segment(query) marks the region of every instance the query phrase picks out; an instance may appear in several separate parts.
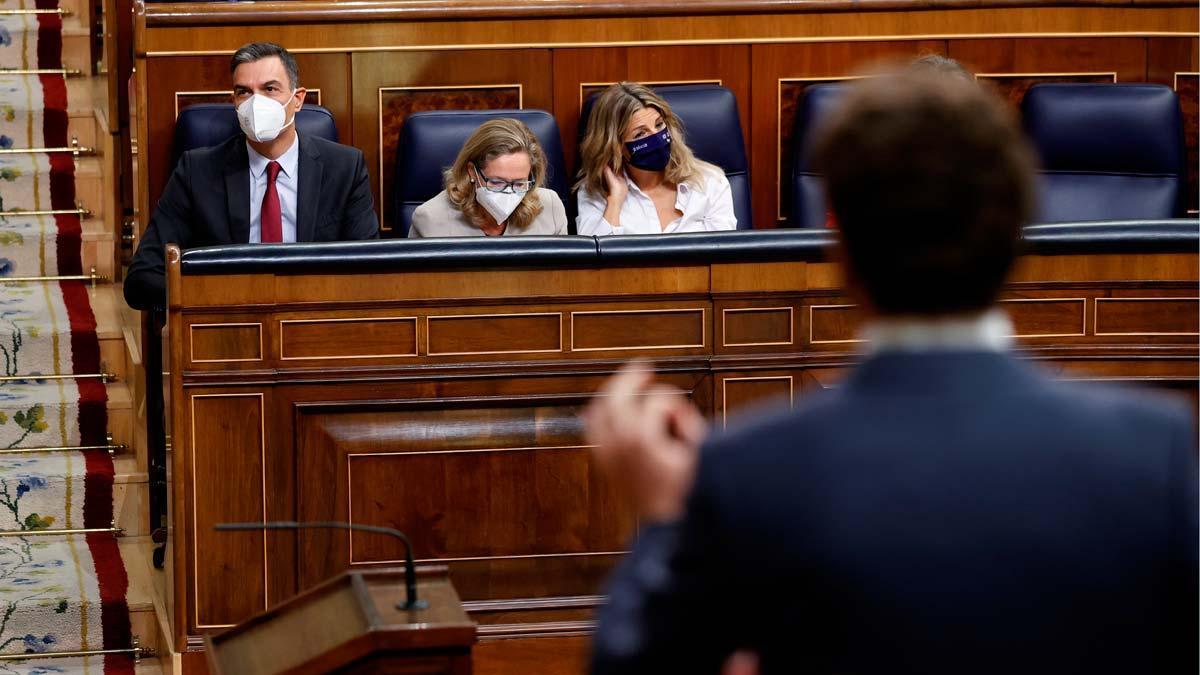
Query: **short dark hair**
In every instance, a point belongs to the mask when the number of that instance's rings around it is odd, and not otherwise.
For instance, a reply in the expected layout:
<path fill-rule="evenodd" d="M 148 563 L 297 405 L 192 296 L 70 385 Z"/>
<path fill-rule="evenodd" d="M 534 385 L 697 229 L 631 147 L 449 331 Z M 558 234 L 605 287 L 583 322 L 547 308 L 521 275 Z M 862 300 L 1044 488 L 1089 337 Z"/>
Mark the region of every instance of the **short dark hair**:
<path fill-rule="evenodd" d="M 878 313 L 925 315 L 961 313 L 983 310 L 993 302 L 1016 256 L 1021 228 L 1031 216 L 1034 206 L 1034 155 L 1018 129 L 1013 113 L 998 98 L 969 80 L 920 69 L 905 68 L 854 83 L 836 114 L 819 132 L 813 155 L 814 164 L 825 177 L 827 196 L 840 231 L 848 270 Z"/>
<path fill-rule="evenodd" d="M 292 89 L 299 88 L 298 66 L 293 55 L 280 45 L 268 42 L 257 42 L 247 44 L 238 49 L 231 58 L 230 73 L 234 72 L 239 65 L 255 62 L 270 57 L 278 57 L 281 61 L 290 80 L 289 84 Z"/>

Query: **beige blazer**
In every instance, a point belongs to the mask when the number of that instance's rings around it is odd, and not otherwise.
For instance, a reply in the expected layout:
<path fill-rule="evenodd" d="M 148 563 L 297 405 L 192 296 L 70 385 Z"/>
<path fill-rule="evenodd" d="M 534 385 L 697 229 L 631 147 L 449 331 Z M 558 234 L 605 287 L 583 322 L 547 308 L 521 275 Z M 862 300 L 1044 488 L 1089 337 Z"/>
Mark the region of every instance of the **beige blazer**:
<path fill-rule="evenodd" d="M 484 236 L 483 232 L 468 219 L 465 214 L 451 203 L 445 189 L 433 198 L 419 206 L 414 212 L 408 237 L 439 237 Z M 568 231 L 564 205 L 558 195 L 553 190 L 538 187 L 537 194 L 544 208 L 529 225 L 523 228 L 507 228 L 503 236 L 530 235 L 567 235 Z"/>

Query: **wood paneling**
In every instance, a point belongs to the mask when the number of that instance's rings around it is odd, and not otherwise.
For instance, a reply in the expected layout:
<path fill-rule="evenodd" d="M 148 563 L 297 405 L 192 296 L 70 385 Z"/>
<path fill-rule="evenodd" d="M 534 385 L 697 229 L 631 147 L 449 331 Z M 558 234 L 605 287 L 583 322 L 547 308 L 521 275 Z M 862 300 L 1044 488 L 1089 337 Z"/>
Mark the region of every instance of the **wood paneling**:
<path fill-rule="evenodd" d="M 502 675 L 514 673 L 537 673 L 541 675 L 578 675 L 587 671 L 589 640 L 581 636 L 569 636 L 549 640 L 543 637 L 489 640 L 478 643 L 473 650 L 472 659 L 473 675 Z"/>
<path fill-rule="evenodd" d="M 483 355 L 487 354 L 563 352 L 562 312 L 549 313 L 522 313 L 491 315 L 436 316 L 428 318 L 428 355 Z"/>
<path fill-rule="evenodd" d="M 1015 336 L 1027 338 L 1036 337 L 1065 337 L 1086 335 L 1086 298 L 1046 298 L 1012 299 L 1003 301 L 1001 306 L 1008 314 L 1013 323 Z"/>
<path fill-rule="evenodd" d="M 589 351 L 636 350 L 688 350 L 703 349 L 708 343 L 704 308 L 663 310 L 604 310 L 571 312 L 572 332 L 571 350 L 575 352 Z"/>
<path fill-rule="evenodd" d="M 815 304 L 809 307 L 808 345 L 834 345 L 861 342 L 857 332 L 864 318 L 860 307 L 842 302 L 833 302 Z"/>
<path fill-rule="evenodd" d="M 261 323 L 207 324 L 189 324 L 191 351 L 191 363 L 241 361 L 259 361 L 263 359 L 263 332 Z"/>
<path fill-rule="evenodd" d="M 781 306 L 720 308 L 722 339 L 720 347 L 779 347 L 795 345 L 795 311 L 792 305 Z"/>
<path fill-rule="evenodd" d="M 273 39 L 294 49 L 345 51 L 372 49 L 449 49 L 472 45 L 488 45 L 496 48 L 590 46 L 602 43 L 617 45 L 713 42 L 798 42 L 897 37 L 907 38 L 994 35 L 1121 33 L 1185 34 L 1196 29 L 1196 7 L 1109 6 L 1077 7 L 974 8 L 908 11 L 822 12 L 786 12 L 698 16 L 656 19 L 643 16 L 558 18 L 515 20 L 510 16 L 469 21 L 451 20 L 359 20 L 352 17 L 338 24 L 304 24 L 285 20 L 254 28 L 255 38 Z M 231 5 L 206 6 L 199 11 L 190 10 L 173 25 L 152 25 L 162 16 L 180 12 L 177 6 L 148 4 L 145 11 L 151 26 L 137 46 L 137 55 L 188 52 L 231 52 L 248 40 L 246 26 L 206 20 L 204 14 L 241 9 L 255 11 L 258 7 Z M 288 2 L 289 10 L 300 6 Z"/>
<path fill-rule="evenodd" d="M 728 424 L 735 414 L 750 408 L 769 406 L 791 406 L 794 402 L 796 386 L 796 376 L 788 372 L 754 372 L 724 375 L 718 379 L 720 405 L 719 418 L 723 426 Z"/>
<path fill-rule="evenodd" d="M 1197 186 L 1197 173 L 1200 168 L 1200 154 L 1197 137 L 1200 126 L 1200 40 L 1193 38 L 1159 38 L 1147 40 L 1147 81 L 1163 84 L 1173 87 L 1179 95 L 1183 115 L 1185 142 L 1188 153 L 1189 189 L 1186 208 L 1193 213 L 1200 209 L 1200 193 Z"/>
<path fill-rule="evenodd" d="M 377 211 L 383 215 L 383 229 L 391 230 L 391 202 L 396 140 L 405 116 L 412 112 L 441 109 L 475 109 L 519 107 L 552 110 L 550 51 L 541 49 L 518 50 L 421 52 L 373 52 L 352 54 L 354 102 L 354 144 L 363 151 L 373 178 L 372 185 Z"/>
<path fill-rule="evenodd" d="M 188 446 L 191 458 L 190 484 L 185 487 L 191 495 L 194 517 L 190 534 L 192 541 L 193 620 L 197 626 L 217 626 L 233 624 L 267 607 L 267 559 L 265 534 L 253 532 L 214 532 L 213 525 L 225 522 L 262 522 L 266 517 L 264 449 L 264 404 L 262 394 L 197 394 L 190 398 L 192 426 Z"/>
<path fill-rule="evenodd" d="M 313 359 L 354 359 L 417 356 L 417 321 L 415 317 L 396 316 L 353 319 L 287 319 L 280 321 L 280 360 Z"/>
<path fill-rule="evenodd" d="M 581 103 L 585 95 L 612 83 L 626 80 L 651 84 L 718 83 L 731 89 L 736 97 L 743 124 L 744 141 L 749 149 L 749 119 L 751 106 L 749 82 L 749 48 L 745 45 L 614 47 L 581 49 L 554 50 L 554 112 L 562 133 L 568 170 L 574 172 L 578 166 L 576 148 L 580 132 L 578 125 Z"/>
<path fill-rule="evenodd" d="M 1100 335 L 1200 335 L 1200 305 L 1197 298 L 1159 298 L 1151 297 L 1141 298 L 1126 297 L 1122 298 L 1097 298 L 1095 302 L 1095 334 Z"/>
<path fill-rule="evenodd" d="M 924 54 L 945 54 L 947 44 L 941 40 L 866 42 L 815 44 L 775 44 L 753 45 L 751 52 L 752 95 L 755 102 L 751 124 L 752 151 L 751 168 L 755 188 L 753 206 L 758 227 L 773 227 L 789 215 L 792 142 L 795 112 L 804 87 L 853 75 L 868 65 L 886 58 L 909 58 Z"/>

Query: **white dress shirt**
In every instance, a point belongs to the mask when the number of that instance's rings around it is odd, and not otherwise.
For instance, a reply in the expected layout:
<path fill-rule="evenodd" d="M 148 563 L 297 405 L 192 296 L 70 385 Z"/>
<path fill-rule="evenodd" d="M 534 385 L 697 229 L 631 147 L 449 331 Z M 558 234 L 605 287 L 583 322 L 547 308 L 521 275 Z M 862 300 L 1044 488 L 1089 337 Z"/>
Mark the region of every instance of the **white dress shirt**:
<path fill-rule="evenodd" d="M 298 179 L 299 134 L 295 134 L 292 145 L 277 159 L 281 168 L 276 180 L 277 193 L 280 203 L 282 231 L 282 242 L 291 243 L 296 242 L 296 214 Z M 250 243 L 261 243 L 261 209 L 267 185 L 267 165 L 271 160 L 259 154 L 247 143 L 249 160 L 250 200 Z"/>
<path fill-rule="evenodd" d="M 1012 343 L 1013 325 L 1008 315 L 997 307 L 980 313 L 928 319 L 922 318 L 878 318 L 865 325 L 860 332 L 860 337 L 868 341 L 867 349 L 868 353 L 891 352 L 969 351 L 1006 351 Z"/>
<path fill-rule="evenodd" d="M 702 184 L 683 183 L 677 186 L 675 208 L 684 214 L 662 229 L 657 210 L 651 198 L 639 189 L 632 179 L 624 175 L 629 189 L 620 213 L 620 225 L 615 227 L 603 218 L 607 203 L 604 195 L 594 195 L 582 188 L 578 192 L 577 232 L 581 235 L 649 234 L 735 230 L 737 225 L 729 182 L 723 172 L 710 165 L 702 165 Z"/>

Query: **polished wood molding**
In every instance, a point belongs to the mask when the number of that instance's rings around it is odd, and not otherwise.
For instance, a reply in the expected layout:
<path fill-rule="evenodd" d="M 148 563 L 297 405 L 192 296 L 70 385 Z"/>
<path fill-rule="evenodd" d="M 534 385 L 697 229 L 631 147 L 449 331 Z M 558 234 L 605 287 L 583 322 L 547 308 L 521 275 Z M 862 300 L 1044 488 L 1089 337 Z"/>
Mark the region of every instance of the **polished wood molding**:
<path fill-rule="evenodd" d="M 504 0 L 393 0 L 344 2 L 314 1 L 299 3 L 280 0 L 266 2 L 218 4 L 204 3 L 152 3 L 143 5 L 147 26 L 331 23 L 354 21 L 416 21 L 434 19 L 478 19 L 587 18 L 622 16 L 659 16 L 787 13 L 905 11 L 947 9 L 1001 9 L 1043 7 L 1075 8 L 1084 7 L 1195 7 L 1194 3 L 1183 0 L 1058 0 L 1049 3 L 1036 0 L 691 0 L 685 3 L 668 0 L 545 0 L 535 3 L 515 3 Z"/>

